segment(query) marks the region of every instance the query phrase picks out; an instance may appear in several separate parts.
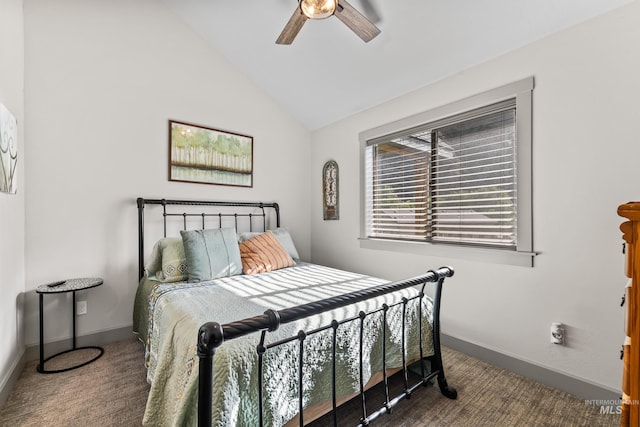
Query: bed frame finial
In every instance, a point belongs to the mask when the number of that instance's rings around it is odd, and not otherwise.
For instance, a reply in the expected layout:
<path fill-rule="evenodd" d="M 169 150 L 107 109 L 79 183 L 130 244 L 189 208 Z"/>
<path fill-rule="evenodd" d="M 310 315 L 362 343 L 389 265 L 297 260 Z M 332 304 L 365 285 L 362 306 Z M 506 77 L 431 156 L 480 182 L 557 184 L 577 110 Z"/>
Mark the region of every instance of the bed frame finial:
<path fill-rule="evenodd" d="M 198 356 L 212 356 L 216 348 L 220 346 L 224 341 L 224 337 L 223 330 L 220 324 L 216 322 L 208 322 L 199 327 L 197 351 Z"/>
<path fill-rule="evenodd" d="M 267 331 L 272 332 L 278 329 L 280 325 L 281 321 L 280 314 L 276 311 L 272 309 L 267 310 L 263 313 L 268 316 L 269 326 Z"/>

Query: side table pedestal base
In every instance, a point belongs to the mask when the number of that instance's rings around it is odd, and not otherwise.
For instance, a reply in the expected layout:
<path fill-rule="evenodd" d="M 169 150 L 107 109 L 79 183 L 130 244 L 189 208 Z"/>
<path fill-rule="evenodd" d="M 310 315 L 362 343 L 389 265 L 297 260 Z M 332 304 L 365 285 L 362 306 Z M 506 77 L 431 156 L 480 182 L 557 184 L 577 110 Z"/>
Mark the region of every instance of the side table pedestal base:
<path fill-rule="evenodd" d="M 41 373 L 57 373 L 64 372 L 79 368 L 89 364 L 100 358 L 104 353 L 104 348 L 97 346 L 86 346 L 82 347 L 79 347 L 60 352 L 49 357 L 43 360 L 37 367 L 37 371 Z M 68 353 L 86 349 L 92 349 L 99 350 L 98 354 L 92 358 L 79 364 L 69 367 L 61 369 L 46 370 L 43 365 L 48 361 L 57 357 Z"/>

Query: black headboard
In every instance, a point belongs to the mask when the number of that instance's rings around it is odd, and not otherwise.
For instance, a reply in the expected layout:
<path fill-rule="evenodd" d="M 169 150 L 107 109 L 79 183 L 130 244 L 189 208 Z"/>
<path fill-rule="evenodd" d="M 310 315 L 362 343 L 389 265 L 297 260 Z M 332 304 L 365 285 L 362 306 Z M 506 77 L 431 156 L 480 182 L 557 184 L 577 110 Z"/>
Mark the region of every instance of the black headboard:
<path fill-rule="evenodd" d="M 151 199 L 137 198 L 138 219 L 139 257 L 139 280 L 144 276 L 145 206 L 150 205 L 158 205 L 162 208 L 155 213 L 162 216 L 163 235 L 156 238 L 167 237 L 167 226 L 169 219 L 175 219 L 179 222 L 182 217 L 182 229 L 186 231 L 196 218 L 198 227 L 191 227 L 191 229 L 222 228 L 224 220 L 231 220 L 236 230 L 242 225 L 249 231 L 265 231 L 273 227 L 270 219 L 275 215 L 275 228 L 280 227 L 280 216 L 279 205 L 274 202 L 234 202 Z"/>

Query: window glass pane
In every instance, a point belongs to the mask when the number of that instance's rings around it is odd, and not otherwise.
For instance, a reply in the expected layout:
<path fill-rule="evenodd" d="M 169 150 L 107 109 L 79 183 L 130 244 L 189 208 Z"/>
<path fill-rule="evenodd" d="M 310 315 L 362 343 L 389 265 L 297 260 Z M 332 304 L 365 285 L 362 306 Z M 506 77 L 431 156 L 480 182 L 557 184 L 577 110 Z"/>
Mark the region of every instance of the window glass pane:
<path fill-rule="evenodd" d="M 433 241 L 452 242 L 460 242 L 485 245 L 516 247 L 516 172 L 515 109 L 510 109 L 435 130 L 437 151 L 433 153 L 432 200 Z"/>
<path fill-rule="evenodd" d="M 430 141 L 417 138 L 410 137 L 377 144 L 367 148 L 371 151 L 372 164 L 371 187 L 369 217 L 369 236 L 415 240 L 423 240 L 427 237 L 428 189 L 428 183 L 430 152 Z"/>

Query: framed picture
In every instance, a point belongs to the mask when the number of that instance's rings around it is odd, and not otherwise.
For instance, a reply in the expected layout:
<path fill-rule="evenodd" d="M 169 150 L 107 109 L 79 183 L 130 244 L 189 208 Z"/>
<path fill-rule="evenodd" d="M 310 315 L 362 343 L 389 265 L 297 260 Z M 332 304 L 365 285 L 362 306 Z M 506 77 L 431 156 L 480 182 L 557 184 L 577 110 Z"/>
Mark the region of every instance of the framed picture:
<path fill-rule="evenodd" d="M 336 161 L 330 160 L 324 164 L 322 173 L 323 189 L 323 220 L 339 220 L 339 176 L 338 165 Z"/>
<path fill-rule="evenodd" d="M 169 120 L 169 180 L 187 182 L 247 187 L 253 187 L 253 137 L 236 133 L 209 128 L 197 125 Z"/>
<path fill-rule="evenodd" d="M 2 104 L 0 104 L 0 191 L 12 194 L 17 193 L 17 175 L 16 171 L 17 159 L 17 122 L 15 118 L 7 108 Z"/>

